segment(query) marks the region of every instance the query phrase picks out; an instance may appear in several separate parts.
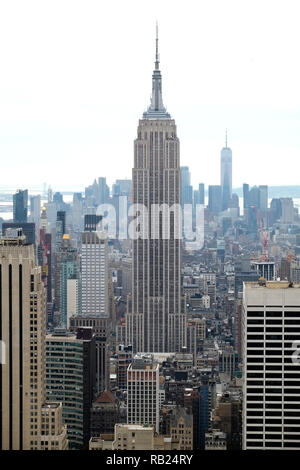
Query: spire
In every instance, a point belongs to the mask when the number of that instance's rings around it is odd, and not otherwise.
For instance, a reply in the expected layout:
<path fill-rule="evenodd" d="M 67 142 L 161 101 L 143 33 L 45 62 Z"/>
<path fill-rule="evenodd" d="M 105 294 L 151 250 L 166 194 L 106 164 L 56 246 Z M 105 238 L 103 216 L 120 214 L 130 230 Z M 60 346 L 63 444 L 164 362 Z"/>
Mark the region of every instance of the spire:
<path fill-rule="evenodd" d="M 166 109 L 163 104 L 162 95 L 162 80 L 161 73 L 159 67 L 158 39 L 158 25 L 156 22 L 156 45 L 155 64 L 155 68 L 153 72 L 152 79 L 152 93 L 150 106 L 149 106 L 147 111 L 143 113 L 143 119 L 169 119 L 172 117 L 167 113 Z"/>
<path fill-rule="evenodd" d="M 156 57 L 155 66 L 155 70 L 159 70 L 159 62 L 158 45 L 158 24 L 156 21 Z"/>
<path fill-rule="evenodd" d="M 225 144 L 225 148 L 227 148 L 227 127 L 226 129 L 226 135 Z"/>

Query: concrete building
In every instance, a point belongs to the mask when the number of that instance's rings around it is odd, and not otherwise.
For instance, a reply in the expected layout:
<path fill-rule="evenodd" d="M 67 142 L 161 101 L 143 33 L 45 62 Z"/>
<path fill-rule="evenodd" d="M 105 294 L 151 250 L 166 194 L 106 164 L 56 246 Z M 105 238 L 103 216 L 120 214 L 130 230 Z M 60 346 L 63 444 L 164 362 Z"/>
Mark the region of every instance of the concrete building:
<path fill-rule="evenodd" d="M 79 279 L 74 278 L 72 279 L 67 279 L 67 328 L 71 327 L 70 326 L 70 318 L 75 315 L 79 314 L 81 310 L 80 305 L 80 283 Z"/>
<path fill-rule="evenodd" d="M 211 450 L 215 451 L 218 450 L 227 450 L 226 435 L 227 434 L 216 430 L 211 430 L 213 431 L 206 432 L 205 435 L 205 450 Z"/>
<path fill-rule="evenodd" d="M 98 232 L 94 231 L 82 232 L 82 255 L 81 259 L 82 279 L 82 315 L 92 316 L 96 315 L 103 317 L 109 315 L 108 310 L 108 249 L 107 238 L 101 238 Z"/>
<path fill-rule="evenodd" d="M 0 365 L 0 445 L 3 450 L 67 449 L 66 429 L 61 420 L 61 403 L 46 403 L 45 372 L 45 340 L 46 306 L 45 291 L 41 276 L 40 267 L 36 266 L 33 246 L 25 244 L 25 238 L 20 233 L 15 236 L 0 238 L 0 339 L 5 345 L 5 360 Z M 45 419 L 51 415 L 51 421 Z"/>
<path fill-rule="evenodd" d="M 144 450 L 178 450 L 178 441 L 174 440 L 170 437 L 160 435 L 156 437 L 155 433 L 154 426 L 120 424 L 116 424 L 114 434 L 104 434 L 97 437 L 92 437 L 90 440 L 89 450 L 127 450 L 131 451 Z"/>
<path fill-rule="evenodd" d="M 247 281 L 244 285 L 243 305 L 243 449 L 290 449 L 299 450 L 300 425 L 298 420 L 300 403 L 300 368 L 297 345 L 300 339 L 300 320 L 299 316 L 300 302 L 300 284 L 293 285 L 286 281 L 259 281 L 251 283 Z"/>
<path fill-rule="evenodd" d="M 159 363 L 154 363 L 151 356 L 140 356 L 136 356 L 128 368 L 127 379 L 127 420 L 128 424 L 133 424 L 154 425 L 156 433 L 159 433 Z"/>

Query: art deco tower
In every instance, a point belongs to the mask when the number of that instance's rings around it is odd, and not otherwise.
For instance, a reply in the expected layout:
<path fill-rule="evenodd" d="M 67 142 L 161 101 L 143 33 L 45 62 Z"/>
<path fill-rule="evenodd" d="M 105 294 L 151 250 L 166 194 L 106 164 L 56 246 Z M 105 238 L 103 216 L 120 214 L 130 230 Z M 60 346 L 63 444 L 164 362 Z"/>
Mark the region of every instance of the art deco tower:
<path fill-rule="evenodd" d="M 0 238 L 0 339 L 5 347 L 5 361 L 0 362 L 0 449 L 5 450 L 63 450 L 67 449 L 66 428 L 62 423 L 62 405 L 58 402 L 46 402 L 45 371 L 45 341 L 46 305 L 45 290 L 41 275 L 41 268 L 35 264 L 34 246 L 25 243 L 25 237 L 19 234 Z"/>
<path fill-rule="evenodd" d="M 127 329 L 127 342 L 132 344 L 135 352 L 166 352 L 181 351 L 182 347 L 186 345 L 186 326 L 185 303 L 181 293 L 181 241 L 178 237 L 178 220 L 171 211 L 169 238 L 162 235 L 162 213 L 154 217 L 153 205 L 166 205 L 169 209 L 175 204 L 181 205 L 181 186 L 179 146 L 175 122 L 167 112 L 163 104 L 162 93 L 162 77 L 159 69 L 158 38 L 156 36 L 156 52 L 155 69 L 152 76 L 152 93 L 151 104 L 139 122 L 137 137 L 134 144 L 133 193 L 133 203 L 142 205 L 147 208 L 148 235 L 146 239 L 139 238 L 133 241 L 132 291 L 128 304 L 128 309 L 126 325 Z M 155 238 L 150 235 L 155 226 L 159 235 Z"/>

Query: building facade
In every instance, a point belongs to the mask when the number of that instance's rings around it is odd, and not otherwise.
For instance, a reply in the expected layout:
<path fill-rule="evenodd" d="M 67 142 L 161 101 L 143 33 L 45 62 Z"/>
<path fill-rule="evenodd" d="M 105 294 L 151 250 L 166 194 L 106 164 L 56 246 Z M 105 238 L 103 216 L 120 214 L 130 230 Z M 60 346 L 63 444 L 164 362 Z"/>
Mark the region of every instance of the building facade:
<path fill-rule="evenodd" d="M 128 303 L 128 311 L 126 320 L 127 332 L 127 344 L 132 344 L 134 352 L 179 352 L 186 343 L 186 324 L 185 303 L 181 293 L 181 239 L 177 235 L 182 233 L 176 210 L 166 217 L 170 229 L 167 235 L 163 237 L 163 217 L 156 209 L 164 204 L 170 211 L 173 205 L 180 209 L 181 199 L 181 185 L 179 143 L 175 122 L 167 112 L 162 102 L 162 82 L 158 54 L 158 39 L 156 39 L 156 55 L 155 68 L 152 78 L 152 97 L 150 106 L 139 122 L 137 138 L 134 145 L 133 192 L 133 203 L 147 209 L 142 216 L 143 228 L 149 227 L 145 237 L 143 230 L 133 240 L 132 293 Z"/>
<path fill-rule="evenodd" d="M 144 357 L 138 357 L 140 358 L 135 358 L 128 368 L 127 381 L 127 424 L 133 424 L 154 425 L 156 433 L 159 433 L 159 365 L 153 362 L 152 358 Z"/>
<path fill-rule="evenodd" d="M 88 315 L 108 316 L 108 248 L 107 239 L 99 237 L 99 234 L 95 231 L 87 231 L 82 233 L 82 256 L 81 260 L 82 278 L 82 315 Z"/>
<path fill-rule="evenodd" d="M 244 283 L 243 305 L 243 449 L 281 449 L 300 450 L 300 428 L 299 419 L 300 397 L 300 365 L 297 346 L 300 340 L 300 284 L 291 285 L 288 281 L 265 281 L 251 282 Z"/>
<path fill-rule="evenodd" d="M 5 361 L 0 364 L 0 445 L 3 450 L 19 450 L 66 449 L 68 445 L 66 437 L 66 429 L 61 420 L 61 403 L 46 403 L 45 372 L 45 340 L 46 306 L 45 291 L 41 276 L 40 267 L 36 266 L 33 245 L 25 245 L 25 237 L 20 235 L 13 237 L 7 237 L 0 239 L 0 338 L 5 346 Z M 47 419 L 51 414 L 51 420 Z"/>

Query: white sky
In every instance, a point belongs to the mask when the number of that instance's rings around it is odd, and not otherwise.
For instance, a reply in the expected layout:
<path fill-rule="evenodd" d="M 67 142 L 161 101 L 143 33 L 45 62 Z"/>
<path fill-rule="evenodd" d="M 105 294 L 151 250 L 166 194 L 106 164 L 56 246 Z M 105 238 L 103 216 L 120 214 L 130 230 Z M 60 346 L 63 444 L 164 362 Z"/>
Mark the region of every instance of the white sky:
<path fill-rule="evenodd" d="M 54 188 L 89 185 L 97 176 L 106 176 L 110 184 L 117 178 L 130 177 L 133 163 L 133 144 L 139 119 L 150 101 L 152 71 L 154 66 L 155 22 L 159 22 L 159 41 L 164 103 L 176 122 L 181 145 L 181 165 L 188 165 L 192 173 L 192 183 L 219 184 L 219 152 L 224 144 L 226 126 L 228 130 L 228 142 L 233 152 L 233 187 L 243 183 L 276 185 L 299 184 L 300 156 L 300 4 L 299 0 L 208 0 L 204 1 L 134 0 L 85 1 L 50 0 L 1 0 L 0 10 L 0 186 L 28 187 L 46 182 Z"/>

